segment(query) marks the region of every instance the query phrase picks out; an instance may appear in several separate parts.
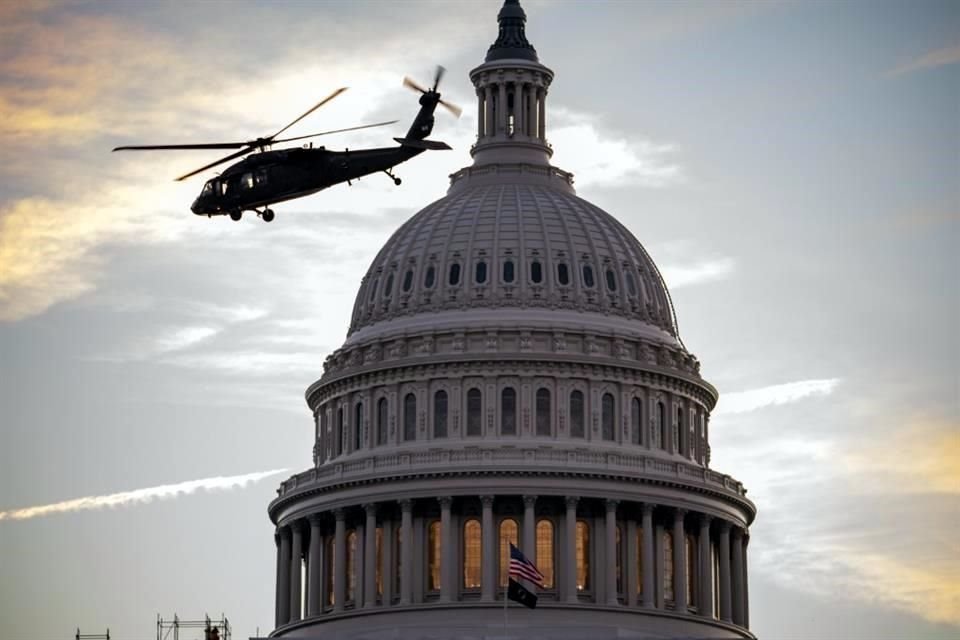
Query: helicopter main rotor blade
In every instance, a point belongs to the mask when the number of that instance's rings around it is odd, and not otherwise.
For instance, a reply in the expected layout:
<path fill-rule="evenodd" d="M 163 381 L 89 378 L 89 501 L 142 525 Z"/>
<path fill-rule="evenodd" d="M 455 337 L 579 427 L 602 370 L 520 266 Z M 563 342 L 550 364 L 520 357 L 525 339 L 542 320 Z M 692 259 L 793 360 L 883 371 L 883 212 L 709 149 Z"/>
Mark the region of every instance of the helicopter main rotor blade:
<path fill-rule="evenodd" d="M 170 145 L 129 146 L 122 146 L 114 148 L 112 151 L 136 150 L 190 150 L 213 149 L 238 149 L 249 145 L 249 143 L 241 142 L 236 143 L 222 143 L 200 144 Z"/>
<path fill-rule="evenodd" d="M 446 69 L 442 66 L 438 64 L 435 75 L 435 80 L 434 85 L 432 91 L 436 92 L 440 82 L 445 73 Z"/>
<path fill-rule="evenodd" d="M 312 107 L 307 111 L 271 136 L 266 139 L 268 143 L 285 131 L 304 118 L 309 115 L 322 106 L 342 93 L 347 90 L 347 87 L 341 87 Z"/>
<path fill-rule="evenodd" d="M 253 151 L 255 147 L 248 146 L 242 150 L 217 160 L 191 172 L 176 178 L 176 181 L 182 181 L 208 169 L 247 154 Z"/>
<path fill-rule="evenodd" d="M 422 93 L 426 93 L 428 91 L 419 85 L 409 77 L 405 76 L 403 80 L 403 85 L 414 90 L 418 91 Z"/>
<path fill-rule="evenodd" d="M 276 144 L 281 143 L 305 139 L 320 136 L 337 133 L 357 130 L 376 127 L 384 126 L 396 123 L 398 120 L 389 121 L 340 129 L 327 131 L 284 139 L 272 140 L 272 143 Z"/>
<path fill-rule="evenodd" d="M 444 100 L 439 100 L 439 104 L 446 108 L 449 111 L 457 118 L 461 117 L 462 112 L 462 108 L 452 103 L 448 102 Z"/>

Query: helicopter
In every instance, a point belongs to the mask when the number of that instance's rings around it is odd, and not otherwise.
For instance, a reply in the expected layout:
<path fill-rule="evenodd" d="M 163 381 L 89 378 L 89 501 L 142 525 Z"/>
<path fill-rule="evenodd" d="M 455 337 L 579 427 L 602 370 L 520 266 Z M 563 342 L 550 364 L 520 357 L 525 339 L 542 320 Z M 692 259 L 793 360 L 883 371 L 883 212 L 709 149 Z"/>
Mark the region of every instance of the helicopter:
<path fill-rule="evenodd" d="M 408 77 L 404 78 L 403 85 L 421 93 L 419 100 L 420 109 L 404 138 L 393 138 L 400 146 L 353 150 L 335 151 L 313 145 L 268 151 L 271 145 L 331 134 L 393 124 L 396 120 L 281 139 L 277 137 L 295 124 L 344 92 L 347 88 L 339 88 L 300 116 L 272 135 L 249 141 L 205 144 L 126 146 L 115 147 L 113 151 L 154 150 L 240 149 L 235 152 L 177 178 L 181 181 L 226 162 L 247 156 L 205 183 L 199 195 L 191 206 L 191 211 L 199 216 L 229 215 L 232 220 L 239 221 L 245 211 L 255 212 L 266 222 L 272 221 L 276 215 L 269 205 L 306 196 L 340 183 L 352 184 L 353 179 L 382 171 L 398 185 L 402 182 L 392 171 L 395 166 L 427 150 L 451 150 L 446 143 L 427 139 L 434 125 L 434 111 L 440 104 L 458 118 L 462 109 L 441 99 L 438 87 L 445 70 L 438 66 L 432 88 L 425 89 Z"/>

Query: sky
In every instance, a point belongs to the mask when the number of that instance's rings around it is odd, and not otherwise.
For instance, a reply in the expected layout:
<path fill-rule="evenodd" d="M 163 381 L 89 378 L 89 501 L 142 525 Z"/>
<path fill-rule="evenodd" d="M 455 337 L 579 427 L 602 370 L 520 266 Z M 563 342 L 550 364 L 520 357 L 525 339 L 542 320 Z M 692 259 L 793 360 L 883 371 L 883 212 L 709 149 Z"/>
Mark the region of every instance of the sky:
<path fill-rule="evenodd" d="M 403 221 L 446 192 L 448 174 L 466 165 L 476 129 L 476 103 L 468 76 L 495 37 L 498 2 L 46 2 L 0 2 L 0 546 L 0 638 L 52 640 L 110 629 L 115 640 L 153 639 L 156 617 L 228 616 L 239 639 L 272 629 L 275 549 L 266 507 L 281 479 L 311 465 L 312 421 L 302 392 L 321 375 L 323 358 L 343 342 L 356 288 L 377 250 Z M 589 2 L 526 0 L 527 36 L 556 75 L 547 102 L 547 136 L 555 150 L 553 164 L 575 174 L 578 194 L 616 216 L 639 238 L 663 272 L 675 302 L 681 336 L 722 396 L 711 423 L 712 467 L 742 480 L 759 509 L 749 546 L 751 628 L 761 638 L 957 638 L 960 632 L 960 254 L 960 6 L 955 2 Z M 437 63 L 447 67 L 443 96 L 465 107 L 459 120 L 439 111 L 433 136 L 455 150 L 425 154 L 398 168 L 402 187 L 379 175 L 275 207 L 276 221 L 198 218 L 188 210 L 204 179 L 172 179 L 217 157 L 200 152 L 110 154 L 115 145 L 246 140 L 274 132 L 340 85 L 351 89 L 288 132 L 293 135 L 396 118 L 396 125 L 323 139 L 330 148 L 381 146 L 407 131 L 417 99 L 400 85 L 405 74 L 427 83 Z"/>

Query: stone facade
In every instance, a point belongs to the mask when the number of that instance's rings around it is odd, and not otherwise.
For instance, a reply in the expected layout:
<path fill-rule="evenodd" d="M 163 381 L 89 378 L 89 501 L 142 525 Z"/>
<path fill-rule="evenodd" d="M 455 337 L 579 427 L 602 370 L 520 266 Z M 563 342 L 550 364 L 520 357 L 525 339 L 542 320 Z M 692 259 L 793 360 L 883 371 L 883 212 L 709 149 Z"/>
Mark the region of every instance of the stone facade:
<path fill-rule="evenodd" d="M 499 14 L 500 34 L 483 64 L 472 72 L 480 115 L 473 164 L 451 176 L 450 192 L 403 224 L 378 254 L 360 285 L 345 344 L 326 359 L 322 377 L 305 393 L 315 424 L 314 466 L 282 483 L 268 511 L 277 529 L 276 638 L 634 638 L 657 637 L 748 638 L 747 545 L 755 508 L 741 483 L 710 468 L 709 421 L 718 396 L 680 339 L 671 300 L 657 268 L 639 242 L 615 218 L 576 196 L 571 175 L 549 165 L 551 150 L 546 140 L 546 95 L 554 73 L 541 64 L 523 32 L 525 15 L 517 2 L 508 0 Z M 548 577 L 537 610 L 511 609 L 504 629 L 503 590 L 506 542 L 516 543 Z"/>

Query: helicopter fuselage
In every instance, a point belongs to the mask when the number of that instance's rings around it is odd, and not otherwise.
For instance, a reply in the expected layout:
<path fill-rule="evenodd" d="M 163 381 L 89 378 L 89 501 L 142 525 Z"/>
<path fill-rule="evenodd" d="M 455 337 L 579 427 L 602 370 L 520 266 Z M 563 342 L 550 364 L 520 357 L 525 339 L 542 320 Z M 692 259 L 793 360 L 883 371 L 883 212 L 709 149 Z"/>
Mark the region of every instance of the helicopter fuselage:
<path fill-rule="evenodd" d="M 254 153 L 227 168 L 218 176 L 207 181 L 191 208 L 195 214 L 204 216 L 223 215 L 266 207 L 272 204 L 306 196 L 337 184 L 380 172 L 385 172 L 397 181 L 390 173 L 391 168 L 421 153 L 425 149 L 402 146 L 356 150 L 332 151 L 323 147 L 311 148 L 294 148 Z"/>

